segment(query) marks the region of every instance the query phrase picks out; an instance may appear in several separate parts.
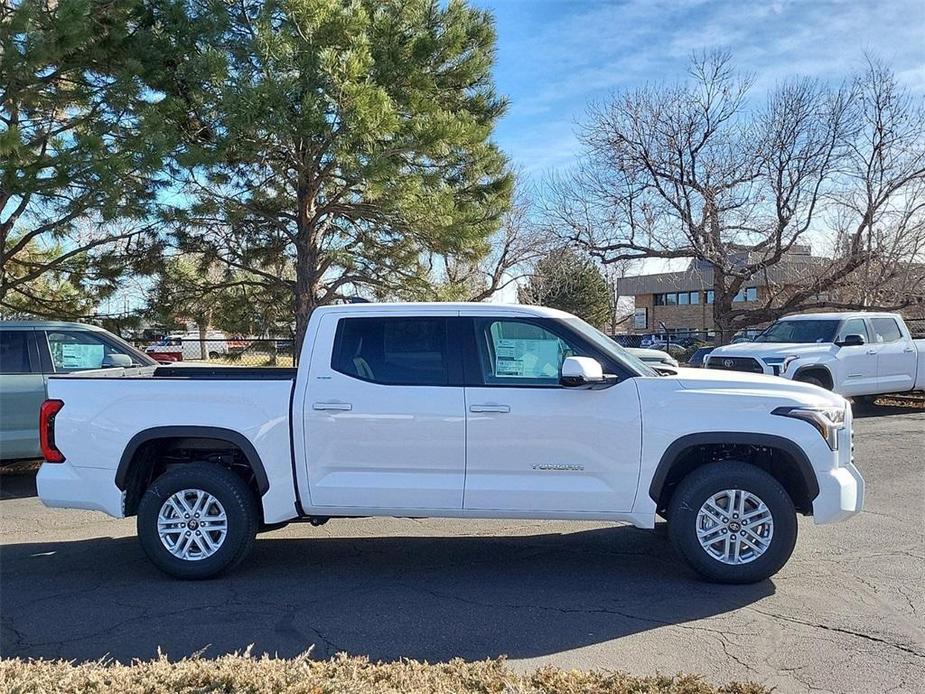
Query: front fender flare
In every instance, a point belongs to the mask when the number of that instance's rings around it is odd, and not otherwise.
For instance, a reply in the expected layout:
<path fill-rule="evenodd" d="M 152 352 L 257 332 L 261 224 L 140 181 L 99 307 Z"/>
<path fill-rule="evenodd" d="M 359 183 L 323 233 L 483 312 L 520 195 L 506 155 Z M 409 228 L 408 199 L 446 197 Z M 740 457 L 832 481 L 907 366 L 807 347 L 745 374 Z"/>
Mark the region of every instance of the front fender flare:
<path fill-rule="evenodd" d="M 819 495 L 819 487 L 817 477 L 808 457 L 801 447 L 790 439 L 770 434 L 739 432 L 707 432 L 686 435 L 677 439 L 669 445 L 663 454 L 652 478 L 649 488 L 649 497 L 658 504 L 666 479 L 672 467 L 681 457 L 684 452 L 697 446 L 721 444 L 758 446 L 783 450 L 795 460 L 808 491 L 810 503 Z"/>

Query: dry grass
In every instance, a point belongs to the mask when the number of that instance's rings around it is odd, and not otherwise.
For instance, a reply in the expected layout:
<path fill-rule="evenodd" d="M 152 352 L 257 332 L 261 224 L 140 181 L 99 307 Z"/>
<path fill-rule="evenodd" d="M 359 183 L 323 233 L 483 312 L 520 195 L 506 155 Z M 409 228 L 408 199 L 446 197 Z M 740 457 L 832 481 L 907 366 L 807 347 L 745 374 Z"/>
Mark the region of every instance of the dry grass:
<path fill-rule="evenodd" d="M 306 656 L 293 659 L 253 658 L 246 654 L 225 656 L 212 660 L 197 657 L 171 662 L 166 657 L 125 665 L 113 662 L 75 664 L 62 661 L 8 659 L 0 661 L 0 691 L 19 694 L 74 693 L 153 694 L 163 692 L 207 693 L 228 692 L 259 692 L 319 694 L 358 694 L 368 692 L 426 694 L 768 694 L 769 690 L 756 684 L 736 683 L 716 687 L 693 675 L 636 677 L 621 673 L 566 671 L 548 667 L 526 674 L 517 674 L 502 660 L 471 662 L 457 660 L 435 665 L 409 660 L 374 664 L 365 659 L 340 656 L 323 662 Z"/>
<path fill-rule="evenodd" d="M 914 410 L 920 409 L 925 410 L 925 394 L 917 392 L 915 393 L 910 393 L 878 396 L 875 401 L 876 405 L 890 407 L 902 407 Z"/>

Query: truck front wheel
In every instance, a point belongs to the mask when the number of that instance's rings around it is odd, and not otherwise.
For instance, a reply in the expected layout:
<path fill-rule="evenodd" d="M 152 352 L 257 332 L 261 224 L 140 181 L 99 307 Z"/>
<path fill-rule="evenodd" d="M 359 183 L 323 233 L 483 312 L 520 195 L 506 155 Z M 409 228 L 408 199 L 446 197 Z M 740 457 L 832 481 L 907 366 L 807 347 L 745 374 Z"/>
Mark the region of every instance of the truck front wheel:
<path fill-rule="evenodd" d="M 752 583 L 767 579 L 781 569 L 792 554 L 797 536 L 797 521 L 793 503 L 783 486 L 767 472 L 746 463 L 726 461 L 697 468 L 682 480 L 671 500 L 668 517 L 669 533 L 676 548 L 694 570 L 709 580 L 724 583 Z"/>
<path fill-rule="evenodd" d="M 137 531 L 143 549 L 150 560 L 165 573 L 184 579 L 206 579 L 229 570 L 243 560 L 253 544 L 259 522 L 257 502 L 252 491 L 240 477 L 230 470 L 219 465 L 206 463 L 189 463 L 176 468 L 155 479 L 143 495 L 138 508 Z"/>

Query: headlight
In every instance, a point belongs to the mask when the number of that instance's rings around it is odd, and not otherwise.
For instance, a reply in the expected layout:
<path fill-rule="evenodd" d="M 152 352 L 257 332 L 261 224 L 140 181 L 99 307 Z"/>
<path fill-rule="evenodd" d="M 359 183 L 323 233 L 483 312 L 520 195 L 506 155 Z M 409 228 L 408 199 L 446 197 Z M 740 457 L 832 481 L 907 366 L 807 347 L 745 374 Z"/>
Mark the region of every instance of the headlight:
<path fill-rule="evenodd" d="M 779 365 L 784 361 L 785 357 L 762 357 L 764 362 L 769 365 Z"/>
<path fill-rule="evenodd" d="M 796 360 L 797 360 L 799 356 L 793 355 L 785 357 L 782 361 L 781 366 L 781 373 L 785 373 L 790 365 Z"/>
<path fill-rule="evenodd" d="M 771 414 L 804 420 L 815 427 L 826 441 L 832 451 L 838 450 L 838 432 L 844 427 L 845 417 L 845 408 L 831 407 L 800 407 L 781 407 L 774 410 Z"/>

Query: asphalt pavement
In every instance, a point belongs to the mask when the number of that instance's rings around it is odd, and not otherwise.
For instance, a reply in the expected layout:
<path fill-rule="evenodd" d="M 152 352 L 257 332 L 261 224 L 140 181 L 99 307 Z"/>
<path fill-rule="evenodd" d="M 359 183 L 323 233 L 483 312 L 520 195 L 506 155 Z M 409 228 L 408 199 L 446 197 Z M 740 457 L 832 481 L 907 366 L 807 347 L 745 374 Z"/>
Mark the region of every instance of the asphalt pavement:
<path fill-rule="evenodd" d="M 718 586 L 699 581 L 682 563 L 669 544 L 663 525 L 654 532 L 609 524 L 567 522 L 358 519 L 334 520 L 319 528 L 299 523 L 261 536 L 246 563 L 226 578 L 202 582 L 180 582 L 163 576 L 147 562 L 134 536 L 134 519 L 114 520 L 99 513 L 45 509 L 35 497 L 34 474 L 0 474 L 0 655 L 88 660 L 109 656 L 122 661 L 154 657 L 159 649 L 174 658 L 200 652 L 208 657 L 253 646 L 253 651 L 292 656 L 311 648 L 317 658 L 344 652 L 376 659 L 415 658 L 429 662 L 507 656 L 519 670 L 545 664 L 647 673 L 701 672 L 710 680 L 751 679 L 785 692 L 922 692 L 925 679 L 925 413 L 880 408 L 856 420 L 856 459 L 867 481 L 866 512 L 842 524 L 817 527 L 801 517 L 797 548 L 788 565 L 774 579 L 752 586 Z"/>

